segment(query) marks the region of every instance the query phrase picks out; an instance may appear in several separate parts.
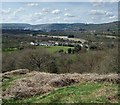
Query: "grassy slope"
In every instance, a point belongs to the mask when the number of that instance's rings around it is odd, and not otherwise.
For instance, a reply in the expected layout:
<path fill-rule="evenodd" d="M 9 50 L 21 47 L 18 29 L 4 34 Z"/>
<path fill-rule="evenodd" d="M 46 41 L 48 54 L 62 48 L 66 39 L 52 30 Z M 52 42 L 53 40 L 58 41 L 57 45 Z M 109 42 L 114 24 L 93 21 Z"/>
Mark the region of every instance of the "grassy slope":
<path fill-rule="evenodd" d="M 60 88 L 49 93 L 45 95 L 39 96 L 35 96 L 27 99 L 17 100 L 11 100 L 5 102 L 9 103 L 13 103 L 17 102 L 22 103 L 107 103 L 111 102 L 112 103 L 116 103 L 118 102 L 117 95 L 118 86 L 116 84 L 104 83 L 84 83 L 80 84 L 76 84 L 71 86 L 65 87 Z"/>

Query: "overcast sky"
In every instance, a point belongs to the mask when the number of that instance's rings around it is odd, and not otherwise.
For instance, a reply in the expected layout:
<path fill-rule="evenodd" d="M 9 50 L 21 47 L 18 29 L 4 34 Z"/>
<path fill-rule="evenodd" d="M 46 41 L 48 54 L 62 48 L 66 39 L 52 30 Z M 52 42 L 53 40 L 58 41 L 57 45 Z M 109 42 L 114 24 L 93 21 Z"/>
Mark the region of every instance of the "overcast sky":
<path fill-rule="evenodd" d="M 45 2 L 6 2 L 9 0 L 2 0 L 5 2 L 2 2 L 2 7 L 0 11 L 0 14 L 2 14 L 2 17 L 1 22 L 4 23 L 23 23 L 36 24 L 55 23 L 103 23 L 108 22 L 117 21 L 118 13 L 118 3 L 113 1 L 117 1 L 118 0 L 113 0 L 111 1 L 113 2 L 91 2 L 94 1 L 96 0 L 89 0 L 90 2 L 47 2 L 49 0 L 44 0 Z M 67 0 L 70 1 L 74 1 L 72 0 Z M 35 0 L 33 1 L 37 1 L 39 0 Z M 97 1 L 101 1 L 103 0 L 99 0 Z M 13 1 L 15 0 L 10 0 Z M 53 0 L 56 1 L 58 0 Z M 80 0 L 75 0 L 78 1 Z"/>

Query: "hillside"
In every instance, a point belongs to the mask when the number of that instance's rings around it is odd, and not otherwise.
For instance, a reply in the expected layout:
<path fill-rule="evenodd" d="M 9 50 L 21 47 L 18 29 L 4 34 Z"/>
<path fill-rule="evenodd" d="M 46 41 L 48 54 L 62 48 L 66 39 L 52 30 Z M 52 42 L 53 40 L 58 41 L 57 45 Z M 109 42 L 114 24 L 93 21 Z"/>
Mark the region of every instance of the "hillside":
<path fill-rule="evenodd" d="M 99 32 L 102 31 L 108 31 L 113 30 L 111 31 L 115 30 L 114 31 L 118 29 L 118 23 L 117 21 L 115 22 L 108 23 L 96 24 L 90 24 L 80 23 L 76 23 L 68 24 L 64 23 L 56 24 L 58 23 L 50 24 L 44 24 L 32 25 L 28 24 L 16 23 L 4 23 L 0 25 L 2 25 L 2 29 L 20 29 L 29 30 L 27 29 L 32 30 L 40 30 L 48 32 L 51 31 L 93 31 L 95 30 Z"/>
<path fill-rule="evenodd" d="M 2 74 L 3 76 L 3 82 L 2 87 L 3 93 L 2 91 L 3 101 L 5 103 L 17 103 L 15 102 L 24 103 L 117 103 L 119 102 L 118 84 L 120 83 L 120 79 L 118 75 L 119 74 L 98 75 L 100 74 L 80 74 L 76 73 L 70 74 L 69 73 L 65 74 L 53 74 L 42 72 L 38 72 L 34 71 L 30 72 L 29 70 L 25 69 L 18 69 L 20 70 L 16 70 Z"/>

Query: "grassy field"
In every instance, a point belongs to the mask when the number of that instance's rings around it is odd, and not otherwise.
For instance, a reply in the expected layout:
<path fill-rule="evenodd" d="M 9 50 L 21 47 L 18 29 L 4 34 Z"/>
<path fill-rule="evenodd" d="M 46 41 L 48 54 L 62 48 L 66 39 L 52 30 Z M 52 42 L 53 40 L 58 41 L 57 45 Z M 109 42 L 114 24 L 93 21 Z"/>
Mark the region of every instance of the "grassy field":
<path fill-rule="evenodd" d="M 46 49 L 48 52 L 52 53 L 60 51 L 58 50 L 64 50 L 62 51 L 67 52 L 68 49 L 71 48 L 73 49 L 74 47 L 60 46 L 38 46 L 35 48 Z M 19 49 L 15 48 L 8 48 L 3 51 L 6 52 L 7 52 L 11 53 L 17 51 L 21 51 Z"/>
<path fill-rule="evenodd" d="M 68 52 L 66 51 L 70 48 L 75 48 L 73 47 L 61 46 L 38 46 L 38 48 L 45 48 L 48 52 L 52 53 L 56 52 L 60 50 L 63 50 L 64 52 Z"/>
<path fill-rule="evenodd" d="M 72 86 L 63 87 L 53 91 L 47 94 L 40 96 L 35 96 L 30 98 L 18 100 L 13 99 L 9 100 L 4 100 L 5 103 L 19 103 L 17 102 L 22 103 L 118 103 L 118 86 L 117 84 L 107 83 L 96 83 L 88 82 L 90 83 L 86 82 L 88 83 L 84 82 L 86 83 L 72 85 Z"/>

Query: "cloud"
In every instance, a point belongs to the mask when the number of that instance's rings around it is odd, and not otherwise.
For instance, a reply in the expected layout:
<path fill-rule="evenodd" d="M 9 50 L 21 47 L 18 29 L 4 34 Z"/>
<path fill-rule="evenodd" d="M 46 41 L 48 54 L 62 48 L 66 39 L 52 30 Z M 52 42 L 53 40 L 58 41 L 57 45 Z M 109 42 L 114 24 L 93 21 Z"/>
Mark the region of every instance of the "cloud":
<path fill-rule="evenodd" d="M 94 7 L 101 6 L 105 5 L 104 4 L 104 2 L 94 2 L 92 3 Z"/>
<path fill-rule="evenodd" d="M 64 10 L 67 11 L 69 9 L 65 8 Z"/>
<path fill-rule="evenodd" d="M 102 16 L 111 17 L 115 15 L 111 12 L 102 10 L 91 10 L 89 14 L 91 15 Z"/>
<path fill-rule="evenodd" d="M 65 13 L 64 16 L 69 17 L 75 17 L 75 16 L 69 13 Z"/>
<path fill-rule="evenodd" d="M 33 7 L 34 6 L 38 6 L 40 4 L 36 3 L 28 3 L 27 6 Z"/>
<path fill-rule="evenodd" d="M 115 16 L 113 12 L 100 10 L 93 10 L 89 13 L 93 16 L 92 17 L 91 19 L 95 21 L 93 22 L 104 21 L 106 19 L 107 19 L 110 20 L 108 19 L 113 20 L 117 20 L 117 16 Z"/>
<path fill-rule="evenodd" d="M 106 16 L 113 17 L 114 16 L 112 12 L 106 12 Z"/>
<path fill-rule="evenodd" d="M 3 15 L 8 14 L 12 12 L 12 10 L 13 9 L 9 8 L 6 10 L 1 10 L 1 12 Z"/>
<path fill-rule="evenodd" d="M 62 12 L 58 9 L 54 10 L 53 9 L 52 14 L 58 14 Z"/>
<path fill-rule="evenodd" d="M 109 19 L 117 19 L 117 16 L 110 16 Z"/>
<path fill-rule="evenodd" d="M 20 19 L 26 22 L 35 22 L 41 19 L 42 19 L 42 13 L 40 12 L 35 12 L 37 13 L 33 13 L 31 14 L 25 15 L 22 17 Z"/>
<path fill-rule="evenodd" d="M 16 14 L 23 11 L 25 9 L 23 8 L 19 8 L 15 10 L 14 9 L 12 13 L 14 14 L 12 15 L 16 15 Z"/>
<path fill-rule="evenodd" d="M 14 10 L 10 8 L 6 9 L 8 10 L 1 10 L 0 14 L 1 13 L 3 15 L 13 15 L 14 16 L 18 13 L 23 11 L 25 9 L 21 8 L 15 9 Z"/>
<path fill-rule="evenodd" d="M 43 7 L 42 12 L 48 13 L 49 11 L 49 9 L 48 8 L 44 8 Z"/>
<path fill-rule="evenodd" d="M 19 14 L 19 12 L 21 12 L 25 9 L 21 8 L 15 9 L 7 8 L 9 9 L 1 10 L 0 12 L 2 15 L 2 21 L 6 22 L 10 22 L 14 20 L 14 22 L 18 22 L 20 17 Z"/>
<path fill-rule="evenodd" d="M 91 10 L 90 13 L 90 15 L 105 15 L 106 13 L 106 11 L 102 10 Z"/>
<path fill-rule="evenodd" d="M 41 16 L 43 14 L 41 12 L 37 12 L 32 15 L 36 16 Z"/>

